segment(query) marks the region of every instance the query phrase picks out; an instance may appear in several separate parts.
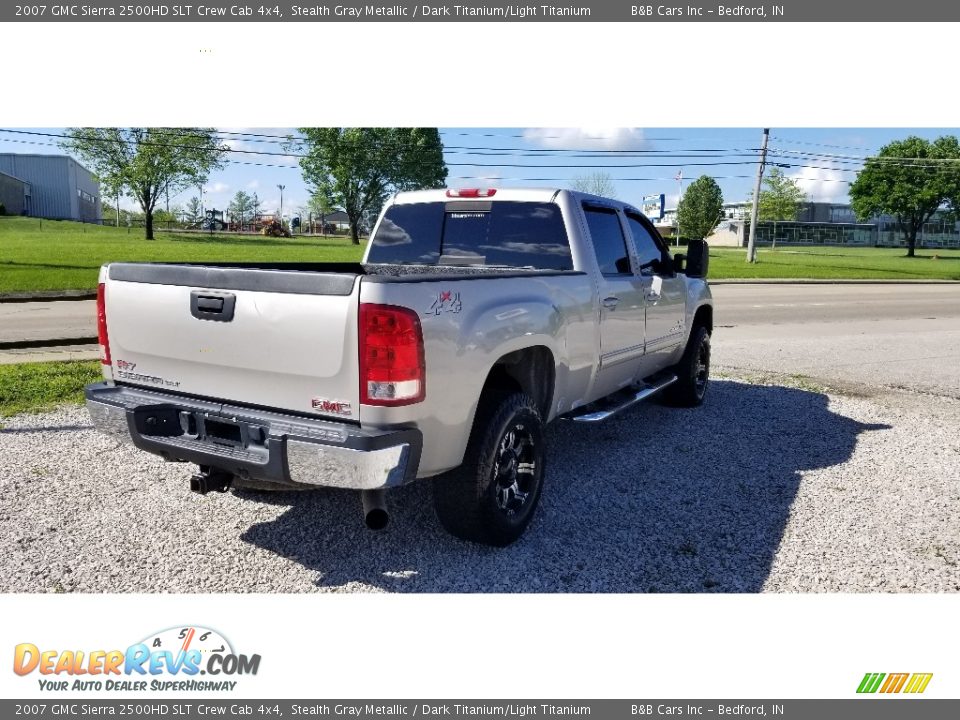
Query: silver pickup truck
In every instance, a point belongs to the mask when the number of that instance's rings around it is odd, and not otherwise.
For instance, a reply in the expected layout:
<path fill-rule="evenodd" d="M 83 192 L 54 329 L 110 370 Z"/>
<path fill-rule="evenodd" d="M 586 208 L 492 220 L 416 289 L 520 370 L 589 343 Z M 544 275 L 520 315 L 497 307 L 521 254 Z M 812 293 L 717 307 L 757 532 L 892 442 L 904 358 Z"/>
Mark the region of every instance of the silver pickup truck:
<path fill-rule="evenodd" d="M 687 255 L 672 256 L 652 224 L 636 209 L 621 202 L 567 190 L 535 189 L 460 189 L 398 193 L 384 207 L 361 264 L 112 264 L 102 267 L 98 295 L 98 325 L 105 381 L 86 388 L 87 407 L 97 427 L 169 460 L 199 465 L 189 484 L 194 491 L 226 490 L 231 484 L 276 487 L 334 487 L 360 490 L 367 525 L 378 529 L 388 522 L 384 490 L 421 478 L 432 478 L 437 515 L 446 529 L 459 537 L 500 547 L 516 540 L 529 524 L 539 500 L 545 473 L 544 425 L 559 418 L 595 423 L 657 392 L 671 405 L 699 406 L 707 390 L 713 313 L 706 277 L 708 255 L 705 242 L 691 242 Z"/>

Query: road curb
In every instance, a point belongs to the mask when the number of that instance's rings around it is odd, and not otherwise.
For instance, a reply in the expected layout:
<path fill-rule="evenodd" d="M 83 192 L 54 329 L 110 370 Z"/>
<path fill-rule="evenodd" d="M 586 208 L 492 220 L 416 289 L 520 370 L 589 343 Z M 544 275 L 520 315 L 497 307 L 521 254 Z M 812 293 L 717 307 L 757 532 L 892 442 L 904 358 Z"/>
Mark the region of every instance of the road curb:
<path fill-rule="evenodd" d="M 95 300 L 97 296 L 96 291 L 41 291 L 30 293 L 4 294 L 0 294 L 0 303 L 52 302 L 57 301 L 78 301 Z"/>
<path fill-rule="evenodd" d="M 99 341 L 97 337 L 82 337 L 78 338 L 67 338 L 48 340 L 28 340 L 6 341 L 0 342 L 0 351 L 40 348 L 44 348 L 65 347 L 83 345 L 97 345 Z"/>

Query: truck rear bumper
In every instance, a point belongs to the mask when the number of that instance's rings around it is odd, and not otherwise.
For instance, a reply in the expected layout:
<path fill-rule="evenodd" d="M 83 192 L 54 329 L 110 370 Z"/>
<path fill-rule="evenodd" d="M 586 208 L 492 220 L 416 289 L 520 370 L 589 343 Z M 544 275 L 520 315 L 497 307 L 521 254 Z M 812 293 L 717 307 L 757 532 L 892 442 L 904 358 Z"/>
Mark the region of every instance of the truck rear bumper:
<path fill-rule="evenodd" d="M 136 447 L 172 460 L 184 461 L 219 469 L 241 477 L 297 486 L 320 486 L 368 490 L 395 487 L 415 478 L 421 454 L 422 436 L 417 429 L 369 430 L 354 425 L 235 406 L 163 392 L 98 383 L 86 387 L 86 404 L 94 425 L 102 432 L 133 443 Z"/>

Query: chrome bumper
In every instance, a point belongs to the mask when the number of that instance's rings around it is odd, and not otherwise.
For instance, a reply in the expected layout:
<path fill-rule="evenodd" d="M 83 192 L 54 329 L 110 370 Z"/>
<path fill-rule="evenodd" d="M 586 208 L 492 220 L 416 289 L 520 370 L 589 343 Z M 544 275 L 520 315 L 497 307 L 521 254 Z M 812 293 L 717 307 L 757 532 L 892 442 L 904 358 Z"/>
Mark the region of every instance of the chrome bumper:
<path fill-rule="evenodd" d="M 416 478 L 422 443 L 420 432 L 412 429 L 390 431 L 368 430 L 348 424 L 239 407 L 136 388 L 99 383 L 86 387 L 86 405 L 95 427 L 102 432 L 132 443 L 139 448 L 172 460 L 185 461 L 225 471 L 241 477 L 294 486 L 316 486 L 369 490 L 394 487 Z"/>

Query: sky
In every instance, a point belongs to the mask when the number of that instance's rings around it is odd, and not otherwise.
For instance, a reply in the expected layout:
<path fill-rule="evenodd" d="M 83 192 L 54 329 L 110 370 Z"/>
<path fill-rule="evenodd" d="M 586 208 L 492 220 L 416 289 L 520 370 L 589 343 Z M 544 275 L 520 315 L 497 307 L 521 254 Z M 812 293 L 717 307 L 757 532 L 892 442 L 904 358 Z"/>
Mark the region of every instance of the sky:
<path fill-rule="evenodd" d="M 716 179 L 727 202 L 745 201 L 754 187 L 762 128 L 440 128 L 448 171 L 448 187 L 569 187 L 575 178 L 599 172 L 613 177 L 617 198 L 640 207 L 644 196 L 664 193 L 666 208 L 674 207 L 681 188 L 704 173 Z M 842 203 L 848 200 L 847 189 L 864 157 L 873 154 L 885 143 L 912 135 L 932 139 L 945 134 L 960 135 L 958 128 L 771 128 L 768 163 L 781 165 L 784 172 L 798 181 L 810 200 Z M 263 212 L 274 212 L 280 205 L 280 185 L 284 185 L 283 202 L 285 216 L 306 205 L 310 192 L 302 177 L 296 158 L 287 154 L 280 138 L 297 133 L 295 128 L 218 128 L 218 133 L 230 150 L 224 169 L 213 172 L 204 187 L 203 201 L 206 208 L 225 209 L 238 189 L 258 194 Z M 57 143 L 66 128 L 1 128 L 0 153 L 64 153 Z M 170 199 L 171 207 L 184 204 L 201 191 L 194 187 Z M 136 209 L 133 199 L 122 199 L 121 207 Z"/>

